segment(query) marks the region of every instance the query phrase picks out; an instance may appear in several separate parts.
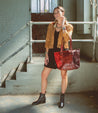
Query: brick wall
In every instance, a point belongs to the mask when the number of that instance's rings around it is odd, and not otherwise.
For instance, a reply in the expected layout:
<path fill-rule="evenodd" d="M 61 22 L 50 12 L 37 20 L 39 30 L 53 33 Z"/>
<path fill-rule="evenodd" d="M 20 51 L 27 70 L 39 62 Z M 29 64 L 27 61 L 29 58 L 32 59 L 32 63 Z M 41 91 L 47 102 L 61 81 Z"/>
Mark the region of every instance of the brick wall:
<path fill-rule="evenodd" d="M 46 36 L 47 30 L 48 25 L 33 25 L 32 28 L 32 39 L 37 40 L 45 40 Z M 31 21 L 38 21 L 36 22 L 43 21 L 53 21 L 54 19 L 53 14 L 51 13 L 42 13 L 38 14 L 36 13 L 32 13 L 31 16 Z M 32 45 L 33 51 L 33 53 L 44 53 L 45 51 L 45 46 L 44 48 L 45 44 L 46 43 L 35 43 Z"/>

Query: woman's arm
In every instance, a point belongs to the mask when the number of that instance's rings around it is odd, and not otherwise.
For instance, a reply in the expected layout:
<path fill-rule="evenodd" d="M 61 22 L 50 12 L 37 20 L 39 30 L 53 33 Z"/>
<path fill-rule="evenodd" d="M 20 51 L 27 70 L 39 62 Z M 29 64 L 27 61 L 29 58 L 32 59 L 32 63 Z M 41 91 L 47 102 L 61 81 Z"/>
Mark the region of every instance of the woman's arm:
<path fill-rule="evenodd" d="M 47 65 L 49 61 L 48 52 L 49 44 L 49 40 L 50 34 L 51 24 L 48 25 L 48 26 L 46 38 L 45 46 L 46 50 L 45 55 L 45 62 L 44 60 L 45 65 Z"/>
<path fill-rule="evenodd" d="M 66 26 L 65 24 L 65 30 L 63 27 L 63 36 L 67 38 L 69 40 L 72 35 L 73 31 L 73 26 L 71 24 L 67 24 Z"/>
<path fill-rule="evenodd" d="M 47 65 L 49 61 L 48 52 L 48 48 L 46 48 L 45 57 L 45 62 L 44 60 L 45 65 Z"/>
<path fill-rule="evenodd" d="M 59 17 L 58 16 L 57 20 L 59 24 L 61 24 L 62 29 L 63 31 L 63 35 L 66 35 L 66 39 L 67 37 L 69 40 L 69 38 L 72 34 L 73 30 L 73 26 L 67 22 L 66 18 L 63 16 Z"/>
<path fill-rule="evenodd" d="M 48 55 L 48 48 L 46 48 L 45 56 L 47 57 Z"/>
<path fill-rule="evenodd" d="M 46 40 L 45 44 L 45 48 L 48 48 L 49 44 L 49 40 L 50 34 L 51 24 L 49 24 L 47 29 Z"/>

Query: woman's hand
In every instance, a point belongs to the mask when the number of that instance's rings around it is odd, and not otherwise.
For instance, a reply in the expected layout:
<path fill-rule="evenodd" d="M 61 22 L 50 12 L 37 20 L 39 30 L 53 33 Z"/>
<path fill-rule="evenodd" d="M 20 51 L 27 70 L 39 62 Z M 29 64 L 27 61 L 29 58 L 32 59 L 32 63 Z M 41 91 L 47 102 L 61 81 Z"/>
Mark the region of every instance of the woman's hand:
<path fill-rule="evenodd" d="M 63 16 L 61 16 L 57 18 L 57 28 L 60 28 L 64 30 L 62 31 L 66 31 L 66 22 L 67 24 L 65 17 Z"/>
<path fill-rule="evenodd" d="M 66 23 L 65 17 L 63 16 L 61 16 L 57 18 L 58 24 L 62 26 L 63 28 L 65 21 Z"/>
<path fill-rule="evenodd" d="M 45 63 L 46 66 L 49 62 L 49 59 L 48 54 L 46 54 L 44 63 Z"/>

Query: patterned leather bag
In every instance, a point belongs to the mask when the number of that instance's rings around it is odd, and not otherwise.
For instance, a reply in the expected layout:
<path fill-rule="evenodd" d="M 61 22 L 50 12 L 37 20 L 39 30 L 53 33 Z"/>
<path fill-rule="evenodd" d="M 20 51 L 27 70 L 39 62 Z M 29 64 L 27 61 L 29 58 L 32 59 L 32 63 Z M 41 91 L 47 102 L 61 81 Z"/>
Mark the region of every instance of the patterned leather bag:
<path fill-rule="evenodd" d="M 77 49 L 73 50 L 72 47 L 72 40 L 70 36 L 70 48 L 71 49 L 67 50 L 64 51 L 63 41 L 62 40 L 61 48 L 60 52 L 54 52 L 54 55 L 57 66 L 58 69 L 63 70 L 69 70 L 78 69 L 80 66 L 80 49 Z M 64 38 L 63 39 L 64 41 Z"/>

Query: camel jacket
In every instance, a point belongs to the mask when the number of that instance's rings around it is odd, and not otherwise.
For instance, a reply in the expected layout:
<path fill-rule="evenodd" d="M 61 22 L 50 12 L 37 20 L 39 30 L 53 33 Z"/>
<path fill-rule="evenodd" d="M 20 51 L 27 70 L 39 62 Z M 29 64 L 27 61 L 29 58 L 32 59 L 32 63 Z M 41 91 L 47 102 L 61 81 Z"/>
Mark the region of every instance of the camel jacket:
<path fill-rule="evenodd" d="M 69 48 L 68 43 L 68 42 L 70 39 L 70 32 L 72 31 L 73 33 L 73 26 L 70 24 L 69 23 L 65 24 L 65 26 L 66 30 L 63 32 L 62 28 L 59 33 L 57 44 L 57 48 L 61 48 L 62 40 L 64 36 L 64 38 L 63 42 L 65 50 L 67 48 Z M 54 44 L 54 35 L 56 27 L 55 26 L 55 22 L 53 22 L 48 25 L 47 33 L 46 37 L 45 48 L 52 49 Z"/>

